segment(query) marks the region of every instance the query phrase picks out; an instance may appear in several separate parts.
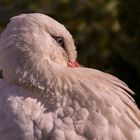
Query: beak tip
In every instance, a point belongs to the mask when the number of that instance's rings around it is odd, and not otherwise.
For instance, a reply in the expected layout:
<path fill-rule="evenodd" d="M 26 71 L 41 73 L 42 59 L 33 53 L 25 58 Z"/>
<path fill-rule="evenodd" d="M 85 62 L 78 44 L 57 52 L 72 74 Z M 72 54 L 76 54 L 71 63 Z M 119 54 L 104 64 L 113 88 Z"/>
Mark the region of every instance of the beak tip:
<path fill-rule="evenodd" d="M 79 62 L 74 61 L 76 62 L 69 62 L 67 63 L 68 67 L 75 68 L 75 67 L 79 67 L 81 66 L 77 63 Z"/>

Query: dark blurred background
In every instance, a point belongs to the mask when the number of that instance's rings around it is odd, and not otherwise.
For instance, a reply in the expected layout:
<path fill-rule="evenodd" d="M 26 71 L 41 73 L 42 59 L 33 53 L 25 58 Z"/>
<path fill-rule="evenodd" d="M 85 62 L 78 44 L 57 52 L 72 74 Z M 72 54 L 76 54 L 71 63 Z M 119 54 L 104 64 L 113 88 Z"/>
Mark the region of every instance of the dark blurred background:
<path fill-rule="evenodd" d="M 54 0 L 0 0 L 0 31 L 2 31 L 5 27 L 8 22 L 10 17 L 23 13 L 36 12 L 40 12 L 49 15 L 57 20 L 66 26 L 73 36 L 78 52 L 78 60 L 82 65 L 98 69 L 107 72 L 116 76 L 127 83 L 129 86 L 136 94 L 134 97 L 140 108 L 140 44 L 140 0 Z"/>

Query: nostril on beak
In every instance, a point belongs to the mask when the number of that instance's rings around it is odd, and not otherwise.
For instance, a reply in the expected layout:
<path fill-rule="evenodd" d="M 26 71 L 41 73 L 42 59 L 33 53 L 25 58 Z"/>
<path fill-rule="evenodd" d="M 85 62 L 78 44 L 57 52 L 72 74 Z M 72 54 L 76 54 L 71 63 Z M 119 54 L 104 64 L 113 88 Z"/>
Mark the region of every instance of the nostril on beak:
<path fill-rule="evenodd" d="M 3 78 L 2 70 L 0 70 L 0 78 Z"/>

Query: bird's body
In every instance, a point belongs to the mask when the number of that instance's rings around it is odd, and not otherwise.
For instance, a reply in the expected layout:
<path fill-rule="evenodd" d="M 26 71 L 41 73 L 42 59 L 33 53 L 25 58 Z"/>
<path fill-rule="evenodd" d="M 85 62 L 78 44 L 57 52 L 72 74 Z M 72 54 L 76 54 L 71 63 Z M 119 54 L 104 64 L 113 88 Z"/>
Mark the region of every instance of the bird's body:
<path fill-rule="evenodd" d="M 0 80 L 0 140 L 139 140 L 140 136 L 140 112 L 129 93 L 133 93 L 127 86 L 127 85 L 117 78 L 113 76 L 94 69 L 80 67 L 72 68 L 67 66 L 79 66 L 76 62 L 76 52 L 73 40 L 69 32 L 65 28 L 64 26 L 49 17 L 42 14 L 24 14 L 19 16 L 14 17 L 2 34 L 0 41 L 0 65 L 3 75 L 3 79 Z"/>

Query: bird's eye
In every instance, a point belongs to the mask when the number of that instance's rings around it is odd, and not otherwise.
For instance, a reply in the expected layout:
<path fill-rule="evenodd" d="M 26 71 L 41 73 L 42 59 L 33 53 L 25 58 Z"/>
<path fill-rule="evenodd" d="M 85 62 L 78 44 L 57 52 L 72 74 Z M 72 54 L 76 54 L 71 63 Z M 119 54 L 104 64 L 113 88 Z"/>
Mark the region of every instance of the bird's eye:
<path fill-rule="evenodd" d="M 63 37 L 57 36 L 52 36 L 60 46 L 64 48 L 64 41 Z"/>

